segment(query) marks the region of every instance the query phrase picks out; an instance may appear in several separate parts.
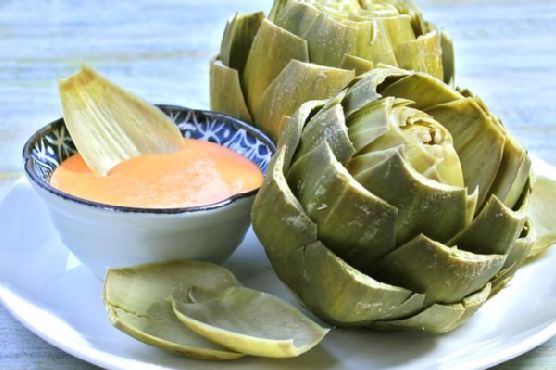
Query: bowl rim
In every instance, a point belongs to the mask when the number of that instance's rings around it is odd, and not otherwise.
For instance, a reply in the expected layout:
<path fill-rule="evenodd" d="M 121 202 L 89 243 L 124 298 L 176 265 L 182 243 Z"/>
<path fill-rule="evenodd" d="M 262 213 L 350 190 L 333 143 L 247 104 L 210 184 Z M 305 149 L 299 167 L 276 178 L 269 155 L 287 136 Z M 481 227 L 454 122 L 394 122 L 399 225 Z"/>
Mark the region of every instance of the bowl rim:
<path fill-rule="evenodd" d="M 221 201 L 207 205 L 197 206 L 166 208 L 155 208 L 135 207 L 111 205 L 88 200 L 62 191 L 56 188 L 46 181 L 39 177 L 33 169 L 31 164 L 32 154 L 32 148 L 36 144 L 37 140 L 50 130 L 53 125 L 63 121 L 63 116 L 51 122 L 34 132 L 28 140 L 24 144 L 22 152 L 25 173 L 32 181 L 42 189 L 53 195 L 71 203 L 100 210 L 118 213 L 153 214 L 154 215 L 171 215 L 191 213 L 214 210 L 228 206 L 242 199 L 248 198 L 254 195 L 259 191 L 260 187 L 248 192 L 237 193 Z M 231 123 L 252 133 L 259 140 L 266 144 L 271 150 L 273 156 L 276 151 L 276 145 L 265 133 L 238 118 L 228 115 L 208 110 L 204 110 L 188 108 L 184 106 L 172 104 L 153 104 L 160 109 L 177 110 L 184 112 L 193 112 L 197 114 L 202 114 L 206 116 L 219 118 L 224 122 Z"/>

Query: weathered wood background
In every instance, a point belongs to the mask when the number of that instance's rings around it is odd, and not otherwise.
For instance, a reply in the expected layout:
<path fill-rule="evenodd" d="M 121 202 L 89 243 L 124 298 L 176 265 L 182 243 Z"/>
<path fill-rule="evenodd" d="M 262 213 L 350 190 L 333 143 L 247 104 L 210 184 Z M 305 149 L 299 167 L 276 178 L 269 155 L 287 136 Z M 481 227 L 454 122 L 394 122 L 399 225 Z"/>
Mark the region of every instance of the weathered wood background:
<path fill-rule="evenodd" d="M 21 175 L 21 147 L 26 138 L 39 127 L 60 116 L 57 89 L 57 80 L 74 72 L 81 62 L 90 63 L 115 81 L 152 102 L 171 103 L 203 108 L 208 108 L 208 60 L 217 50 L 225 19 L 236 11 L 269 10 L 271 1 L 227 0 L 0 0 L 0 194 L 5 193 L 11 183 Z M 449 30 L 455 42 L 458 61 L 458 84 L 471 88 L 485 99 L 511 130 L 530 150 L 556 165 L 556 0 L 418 0 L 428 18 Z M 78 370 L 95 368 L 50 346 L 26 330 L 0 307 L 0 369 L 67 369 Z M 498 368 L 503 369 L 556 369 L 556 338 L 535 350 Z"/>

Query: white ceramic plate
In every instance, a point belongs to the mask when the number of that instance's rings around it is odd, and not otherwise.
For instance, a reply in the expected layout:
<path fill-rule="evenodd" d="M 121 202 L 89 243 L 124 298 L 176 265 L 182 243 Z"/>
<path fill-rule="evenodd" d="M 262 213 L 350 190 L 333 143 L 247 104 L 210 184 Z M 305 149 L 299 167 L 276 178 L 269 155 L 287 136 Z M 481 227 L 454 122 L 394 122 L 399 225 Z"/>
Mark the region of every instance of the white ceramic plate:
<path fill-rule="evenodd" d="M 185 359 L 138 342 L 115 329 L 108 322 L 101 298 L 102 283 L 70 254 L 60 241 L 44 206 L 25 180 L 20 180 L 0 204 L 0 300 L 9 311 L 29 329 L 50 343 L 79 358 L 108 369 L 158 370 L 175 369 L 260 369 L 400 369 L 408 370 L 427 369 L 474 369 L 485 368 L 522 354 L 547 340 L 556 332 L 556 249 L 552 249 L 546 256 L 522 268 L 516 275 L 510 286 L 485 304 L 476 315 L 459 329 L 447 335 L 435 336 L 413 333 L 379 333 L 363 330 L 335 330 L 315 349 L 297 359 L 277 360 L 249 358 L 223 363 L 207 362 Z M 293 298 L 275 276 L 254 233 L 250 232 L 236 253 L 226 264 L 246 285 L 279 295 L 294 303 Z M 541 164 L 540 169 L 543 173 L 556 178 L 556 169 Z"/>

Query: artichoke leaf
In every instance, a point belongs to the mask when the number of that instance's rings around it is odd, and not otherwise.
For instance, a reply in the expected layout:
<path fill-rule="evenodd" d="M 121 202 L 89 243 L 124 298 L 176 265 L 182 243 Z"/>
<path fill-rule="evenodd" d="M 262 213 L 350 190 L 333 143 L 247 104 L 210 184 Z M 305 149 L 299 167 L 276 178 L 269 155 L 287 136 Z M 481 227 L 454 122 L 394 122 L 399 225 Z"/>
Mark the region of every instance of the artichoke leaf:
<path fill-rule="evenodd" d="M 284 0 L 275 0 L 273 3 L 273 7 L 269 15 L 269 19 L 275 24 L 300 37 L 304 36 L 307 30 L 313 23 L 320 14 L 319 10 L 315 8 L 312 4 L 306 3 L 301 3 L 296 1 Z"/>
<path fill-rule="evenodd" d="M 453 44 L 452 40 L 448 34 L 448 33 L 441 29 L 441 46 L 442 50 L 443 80 L 447 85 L 453 86 L 455 82 L 455 56 Z"/>
<path fill-rule="evenodd" d="M 164 154 L 180 150 L 183 138 L 179 130 L 172 120 L 159 109 L 126 91 L 100 75 L 89 66 L 83 65 L 78 73 L 60 82 L 59 90 L 65 124 L 78 151 L 82 156 L 88 167 L 98 174 L 104 176 L 115 166 L 123 161 L 142 154 Z"/>
<path fill-rule="evenodd" d="M 347 22 L 341 23 L 326 14 L 321 13 L 315 20 L 307 30 L 303 36 L 307 40 L 312 63 L 334 67 L 341 66 L 344 54 L 349 54 L 360 57 L 367 60 L 374 61 L 373 55 L 369 55 L 373 34 L 373 22 Z M 384 62 L 396 63 L 392 54 L 392 58 L 385 59 Z M 389 47 L 388 42 L 384 43 Z"/>
<path fill-rule="evenodd" d="M 399 247 L 383 258 L 375 263 L 371 270 L 371 274 L 375 279 L 406 288 L 426 295 L 425 304 L 437 303 L 450 304 L 457 303 L 464 297 L 483 288 L 501 269 L 505 261 L 505 256 L 499 255 L 478 255 L 439 243 L 421 234 L 408 243 Z"/>
<path fill-rule="evenodd" d="M 317 146 L 320 142 L 325 141 L 330 145 L 335 157 L 340 163 L 345 164 L 355 152 L 355 150 L 351 142 L 346 128 L 344 112 L 341 104 L 337 104 L 327 109 L 323 109 L 310 119 L 303 132 L 297 156 L 301 156 L 307 153 L 308 150 Z"/>
<path fill-rule="evenodd" d="M 278 297 L 240 286 L 233 286 L 220 290 L 206 290 L 193 287 L 187 297 L 173 297 L 173 309 L 175 314 L 181 322 L 191 330 L 225 347 L 241 353 L 257 356 L 276 358 L 296 357 L 317 345 L 329 331 L 311 320 L 298 310 Z"/>
<path fill-rule="evenodd" d="M 238 71 L 240 77 L 243 73 L 249 52 L 254 38 L 257 33 L 264 18 L 264 13 L 259 12 L 251 14 L 241 14 L 237 13 L 226 25 L 223 36 L 220 53 L 220 58 L 223 64 Z"/>
<path fill-rule="evenodd" d="M 344 54 L 344 55 L 340 64 L 340 68 L 348 70 L 354 70 L 356 75 L 360 75 L 369 71 L 374 68 L 374 64 L 366 59 L 349 54 Z"/>
<path fill-rule="evenodd" d="M 453 101 L 459 100 L 463 97 L 457 91 L 453 90 L 439 80 L 422 73 L 415 73 L 405 77 L 398 78 L 391 84 L 379 86 L 378 92 L 385 97 L 390 96 L 409 100 L 413 102 L 414 107 L 421 110 L 425 110 L 436 105 L 449 103 Z"/>
<path fill-rule="evenodd" d="M 393 50 L 396 51 L 399 45 L 416 38 L 411 23 L 411 16 L 404 14 L 398 14 L 400 15 L 393 16 L 381 17 L 380 21 L 385 25 L 390 41 Z M 399 67 L 401 67 L 403 62 L 396 55 Z"/>
<path fill-rule="evenodd" d="M 332 323 L 344 326 L 360 326 L 379 319 L 393 319 L 405 317 L 423 309 L 424 295 L 416 294 L 406 289 L 376 281 L 348 264 L 336 255 L 320 242 L 316 242 L 302 248 L 296 249 L 289 257 L 288 261 L 290 269 L 286 272 L 297 279 L 288 285 L 297 294 L 310 309 L 324 319 Z"/>
<path fill-rule="evenodd" d="M 469 209 L 469 198 L 474 197 L 467 195 L 467 189 L 444 184 L 426 178 L 413 169 L 411 165 L 404 159 L 400 151 L 396 151 L 386 159 L 377 165 L 362 170 L 353 176 L 365 188 L 372 193 L 398 209 L 398 214 L 395 222 L 396 244 L 406 243 L 421 233 L 441 242 L 446 242 L 461 229 L 467 226 Z"/>
<path fill-rule="evenodd" d="M 492 186 L 490 192 L 497 195 L 502 202 L 512 208 L 520 206 L 520 202 L 524 192 L 530 192 L 530 187 L 526 186 L 527 182 L 531 182 L 530 179 L 532 163 L 530 158 L 525 150 L 504 126 L 499 118 L 494 115 L 482 99 L 469 90 L 465 89 L 457 89 L 464 97 L 473 99 L 486 114 L 493 123 L 504 132 L 506 138 L 503 155 L 495 182 Z"/>
<path fill-rule="evenodd" d="M 219 289 L 227 286 L 239 284 L 231 272 L 221 267 L 208 263 L 187 261 L 150 265 L 144 265 L 133 268 L 115 269 L 109 270 L 106 276 L 104 288 L 104 301 L 112 323 L 115 327 L 140 341 L 144 343 L 180 353 L 189 357 L 207 359 L 232 359 L 241 357 L 242 355 L 215 344 L 194 333 L 180 324 L 173 314 L 171 304 L 167 301 L 168 297 L 174 294 L 185 294 L 193 285 L 208 289 Z"/>
<path fill-rule="evenodd" d="M 459 155 L 462 167 L 465 183 L 471 190 L 478 186 L 479 192 L 478 203 L 480 208 L 486 199 L 498 173 L 503 156 L 506 137 L 504 133 L 478 104 L 472 98 L 465 98 L 453 102 L 437 105 L 425 111 L 449 130 L 454 141 L 454 147 Z M 483 160 L 488 157 L 488 161 Z"/>
<path fill-rule="evenodd" d="M 491 295 L 498 293 L 511 279 L 517 270 L 523 265 L 531 251 L 535 243 L 536 237 L 536 232 L 533 225 L 528 221 L 527 221 L 520 237 L 514 244 L 507 256 L 506 260 L 502 269 L 492 280 L 492 290 Z"/>
<path fill-rule="evenodd" d="M 480 291 L 464 298 L 461 303 L 452 304 L 450 305 L 434 304 L 412 317 L 400 320 L 387 320 L 374 322 L 371 326 L 376 329 L 381 330 L 413 330 L 439 334 L 451 331 L 458 327 L 476 312 L 476 311 L 489 297 L 491 293 L 491 284 L 489 283 Z"/>
<path fill-rule="evenodd" d="M 394 228 L 397 210 L 362 187 L 348 172 L 335 157 L 327 142 L 323 141 L 310 152 L 296 160 L 289 170 L 287 176 L 288 181 L 307 214 L 318 226 L 318 233 L 319 239 L 336 254 L 354 266 L 363 269 L 376 259 L 383 256 L 395 247 L 395 239 Z"/>
<path fill-rule="evenodd" d="M 538 176 L 535 183 L 529 204 L 528 213 L 536 231 L 537 237 L 536 241 L 530 253 L 529 257 L 534 257 L 541 253 L 547 248 L 556 242 L 556 181 L 543 176 Z"/>
<path fill-rule="evenodd" d="M 222 347 L 186 328 L 182 324 L 174 315 L 171 304 L 167 302 L 153 303 L 145 315 L 137 315 L 115 306 L 107 305 L 111 323 L 118 329 L 136 339 L 146 344 L 167 350 L 191 358 L 214 360 L 230 360 L 240 358 L 244 356 L 244 354 L 234 352 Z"/>
<path fill-rule="evenodd" d="M 382 66 L 374 69 L 355 80 L 348 90 L 342 103 L 348 120 L 349 120 L 352 115 L 362 108 L 382 97 L 382 96 L 378 91 L 378 86 L 382 84 L 388 79 L 394 79 L 410 75 L 410 72 L 392 67 L 386 67 Z"/>
<path fill-rule="evenodd" d="M 513 211 L 502 203 L 496 195 L 491 195 L 485 206 L 471 224 L 452 239 L 448 244 L 451 245 L 457 245 L 460 249 L 479 254 L 492 254 L 507 255 L 522 232 L 526 220 L 525 203 L 520 211 Z"/>
<path fill-rule="evenodd" d="M 255 120 L 257 121 L 256 113 L 259 109 L 259 105 L 266 90 L 276 77 L 281 73 L 291 60 L 297 60 L 301 62 L 309 62 L 309 56 L 306 41 L 275 25 L 266 19 L 263 20 L 251 46 L 247 60 L 243 76 L 242 85 L 247 97 L 248 104 L 255 116 Z M 271 49 L 267 45 L 272 45 Z M 289 112 L 289 115 L 294 112 Z"/>
<path fill-rule="evenodd" d="M 387 27 L 381 19 L 377 17 L 372 20 L 372 38 L 369 47 L 363 48 L 364 52 L 361 56 L 369 60 L 372 60 L 374 64 L 383 64 L 393 66 L 397 66 L 398 64 L 393 47 L 390 42 L 390 36 Z"/>
<path fill-rule="evenodd" d="M 456 322 L 461 319 L 465 311 L 461 304 L 446 305 L 434 304 L 416 315 L 406 319 L 396 320 L 386 320 L 373 322 L 370 326 L 377 330 L 408 330 L 421 331 L 431 333 L 442 333 L 449 332 Z"/>
<path fill-rule="evenodd" d="M 354 78 L 354 71 L 303 63 L 296 60 L 291 60 L 278 76 L 274 80 L 261 97 L 260 104 L 256 107 L 251 106 L 254 119 L 262 129 L 277 139 L 281 136 L 283 129 L 280 125 L 284 116 L 292 116 L 297 108 L 302 104 L 310 100 L 318 100 L 327 98 L 343 89 Z"/>
<path fill-rule="evenodd" d="M 441 37 L 438 31 L 434 30 L 416 39 L 409 39 L 399 44 L 396 53 L 398 63 L 401 68 L 427 73 L 434 77 L 442 80 L 444 75 L 443 70 L 443 51 L 441 45 Z"/>
<path fill-rule="evenodd" d="M 496 195 L 503 203 L 512 208 L 517 204 L 523 193 L 527 188 L 526 183 L 528 182 L 532 166 L 530 158 L 518 142 L 506 131 L 506 140 L 502 159 L 496 179 L 491 189 L 491 193 Z"/>
<path fill-rule="evenodd" d="M 241 87 L 238 71 L 226 66 L 219 60 L 213 59 L 210 65 L 210 82 L 211 86 L 210 91 L 211 110 L 231 115 L 247 122 L 253 122 L 247 106 Z"/>
<path fill-rule="evenodd" d="M 388 131 L 390 118 L 395 100 L 391 98 L 375 100 L 364 106 L 349 117 L 348 126 L 349 137 L 353 144 L 357 153 L 380 137 Z"/>
<path fill-rule="evenodd" d="M 286 119 L 282 135 L 278 143 L 278 148 L 286 147 L 283 168 L 289 168 L 291 161 L 296 154 L 299 146 L 303 128 L 304 128 L 307 121 L 314 111 L 323 107 L 326 102 L 314 100 L 303 104 L 299 108 L 292 117 Z"/>
<path fill-rule="evenodd" d="M 453 328 L 449 330 L 452 330 L 460 326 L 463 322 L 473 315 L 488 299 L 491 295 L 493 289 L 493 285 L 489 282 L 483 289 L 476 293 L 470 295 L 466 297 L 462 300 L 462 304 L 465 309 L 464 313 L 457 323 L 455 323 Z"/>
<path fill-rule="evenodd" d="M 210 263 L 189 261 L 177 261 L 160 264 L 148 264 L 130 268 L 112 269 L 107 272 L 104 289 L 104 299 L 106 303 L 140 315 L 144 315 L 151 302 L 158 302 L 162 301 L 179 289 L 187 291 L 190 289 L 178 283 L 186 281 L 195 286 L 207 288 L 239 284 L 232 273 L 222 267 Z"/>
<path fill-rule="evenodd" d="M 294 250 L 317 240 L 317 227 L 309 218 L 287 184 L 284 174 L 284 163 L 287 147 L 283 145 L 272 159 L 264 184 L 259 191 L 253 205 L 251 216 L 253 228 L 258 238 L 264 246 L 274 269 L 288 283 L 292 270 L 285 262 L 286 256 Z M 268 218 L 264 215 L 273 215 Z"/>
<path fill-rule="evenodd" d="M 416 35 L 420 35 L 428 31 L 430 27 L 428 23 L 424 21 L 422 13 L 419 7 L 411 0 L 394 0 L 393 2 L 398 8 L 400 13 L 409 15 L 411 18 L 411 23 L 413 30 Z M 366 2 L 370 0 L 362 0 Z"/>

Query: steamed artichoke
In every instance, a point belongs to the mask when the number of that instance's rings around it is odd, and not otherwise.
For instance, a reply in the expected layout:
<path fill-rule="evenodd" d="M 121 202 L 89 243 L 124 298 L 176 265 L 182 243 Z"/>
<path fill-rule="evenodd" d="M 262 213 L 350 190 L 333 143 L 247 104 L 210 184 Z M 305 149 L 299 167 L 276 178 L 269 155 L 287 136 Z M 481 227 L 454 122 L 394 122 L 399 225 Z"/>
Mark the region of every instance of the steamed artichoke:
<path fill-rule="evenodd" d="M 256 199 L 252 213 L 253 226 L 279 278 L 289 286 L 303 303 L 322 318 L 339 326 L 366 326 L 381 329 L 409 329 L 440 333 L 455 329 L 507 282 L 531 252 L 535 241 L 535 228 L 526 215 L 534 181 L 529 156 L 479 98 L 468 91 L 454 90 L 440 80 L 423 73 L 381 66 L 355 79 L 349 87 L 328 101 L 314 101 L 303 104 L 289 120 L 263 186 Z"/>
<path fill-rule="evenodd" d="M 212 61 L 210 72 L 211 109 L 236 116 L 254 124 L 277 139 L 281 135 L 285 116 L 290 116 L 303 103 L 310 100 L 329 98 L 342 89 L 358 74 L 365 72 L 382 63 L 428 73 L 447 82 L 453 80 L 454 68 L 452 44 L 446 34 L 424 20 L 419 9 L 410 0 L 275 0 L 273 8 L 267 19 L 262 13 L 244 15 L 239 13 L 226 25 L 219 56 Z"/>

